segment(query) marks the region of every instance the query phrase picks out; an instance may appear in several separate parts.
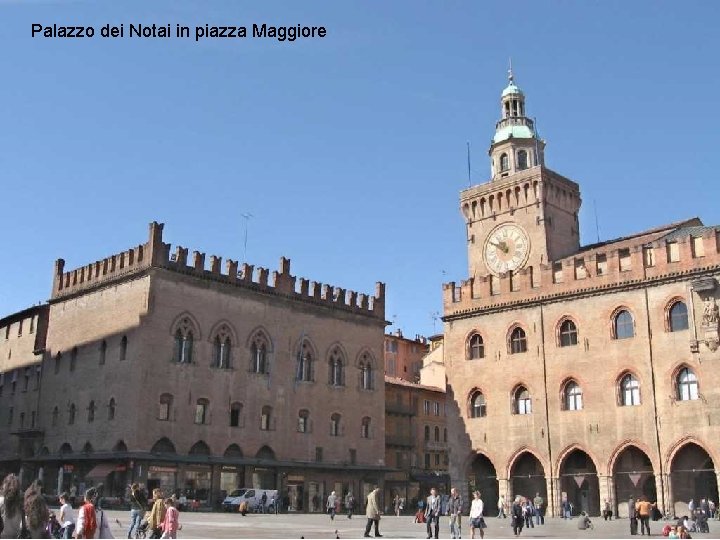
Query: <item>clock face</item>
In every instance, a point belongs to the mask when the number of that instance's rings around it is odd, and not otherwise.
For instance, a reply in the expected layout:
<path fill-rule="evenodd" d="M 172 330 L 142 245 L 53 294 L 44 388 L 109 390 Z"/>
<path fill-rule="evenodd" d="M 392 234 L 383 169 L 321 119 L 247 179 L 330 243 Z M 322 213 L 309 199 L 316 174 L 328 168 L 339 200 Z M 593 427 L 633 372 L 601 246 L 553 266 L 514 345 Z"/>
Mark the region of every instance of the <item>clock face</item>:
<path fill-rule="evenodd" d="M 530 249 L 529 238 L 523 229 L 513 224 L 502 224 L 491 231 L 486 240 L 483 252 L 484 261 L 490 272 L 496 275 L 509 271 L 515 271 L 522 268 L 527 261 Z"/>

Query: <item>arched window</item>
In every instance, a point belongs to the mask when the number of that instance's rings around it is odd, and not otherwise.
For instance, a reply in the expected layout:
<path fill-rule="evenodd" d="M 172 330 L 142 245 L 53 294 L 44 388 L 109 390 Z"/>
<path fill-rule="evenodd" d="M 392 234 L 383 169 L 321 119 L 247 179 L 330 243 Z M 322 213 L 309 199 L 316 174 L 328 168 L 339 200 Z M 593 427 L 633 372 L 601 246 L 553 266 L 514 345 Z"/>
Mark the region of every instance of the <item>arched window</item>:
<path fill-rule="evenodd" d="M 298 354 L 298 358 L 296 379 L 299 381 L 313 381 L 313 354 L 309 342 L 304 341 Z"/>
<path fill-rule="evenodd" d="M 238 402 L 233 402 L 230 406 L 230 427 L 240 427 L 240 422 L 242 411 L 242 404 Z"/>
<path fill-rule="evenodd" d="M 331 414 L 330 435 L 333 436 L 340 436 L 341 432 L 341 415 L 337 413 Z"/>
<path fill-rule="evenodd" d="M 523 170 L 528 168 L 528 156 L 527 151 L 523 150 L 520 150 L 517 155 L 518 161 L 518 168 L 519 170 Z"/>
<path fill-rule="evenodd" d="M 58 352 L 55 358 L 55 364 L 54 368 L 55 374 L 58 374 L 60 370 L 62 359 L 62 353 Z"/>
<path fill-rule="evenodd" d="M 424 428 L 424 440 L 426 441 L 430 441 L 430 427 L 426 425 Z"/>
<path fill-rule="evenodd" d="M 520 327 L 515 327 L 511 333 L 510 338 L 510 353 L 513 354 L 523 353 L 527 351 L 527 344 L 525 331 Z"/>
<path fill-rule="evenodd" d="M 72 373 L 75 369 L 77 361 L 78 351 L 77 347 L 74 347 L 71 352 L 70 363 L 70 370 Z"/>
<path fill-rule="evenodd" d="M 434 431 L 434 438 L 435 442 L 440 442 L 440 430 L 438 426 L 435 426 Z"/>
<path fill-rule="evenodd" d="M 74 403 L 70 405 L 69 410 L 68 424 L 71 425 L 75 423 L 76 410 L 77 410 L 75 405 Z"/>
<path fill-rule="evenodd" d="M 371 360 L 367 354 L 363 354 L 360 360 L 359 366 L 360 370 L 360 384 L 362 389 L 367 390 L 371 390 L 374 388 L 373 379 L 373 370 Z"/>
<path fill-rule="evenodd" d="M 180 322 L 174 334 L 174 349 L 173 360 L 178 363 L 192 363 L 193 359 L 193 349 L 195 332 L 194 331 L 194 327 L 189 317 L 185 317 Z"/>
<path fill-rule="evenodd" d="M 99 350 L 99 364 L 101 365 L 105 364 L 106 359 L 107 345 L 107 344 L 105 340 L 103 340 L 100 345 Z"/>
<path fill-rule="evenodd" d="M 56 427 L 58 423 L 59 411 L 58 407 L 56 406 L 55 406 L 52 412 L 52 427 Z"/>
<path fill-rule="evenodd" d="M 480 334 L 475 333 L 470 336 L 468 343 L 468 358 L 472 360 L 484 358 L 484 343 L 482 338 Z"/>
<path fill-rule="evenodd" d="M 688 319 L 688 312 L 686 304 L 681 301 L 676 301 L 671 307 L 669 311 L 669 328 L 670 332 L 675 332 L 688 329 L 689 328 Z"/>
<path fill-rule="evenodd" d="M 255 335 L 252 341 L 251 348 L 251 372 L 262 374 L 266 374 L 269 373 L 267 356 L 268 348 L 268 340 L 262 331 L 258 331 Z"/>
<path fill-rule="evenodd" d="M 226 369 L 230 369 L 231 365 L 231 351 L 232 343 L 230 337 L 230 330 L 224 323 L 218 330 L 213 340 L 213 354 L 211 366 L 217 368 Z"/>
<path fill-rule="evenodd" d="M 116 411 L 116 402 L 114 398 L 111 398 L 108 404 L 108 421 L 110 421 L 114 420 Z"/>
<path fill-rule="evenodd" d="M 470 417 L 475 418 L 486 417 L 486 401 L 484 396 L 481 391 L 477 391 L 472 394 L 470 405 Z"/>
<path fill-rule="evenodd" d="M 120 353 L 119 357 L 120 361 L 122 361 L 126 360 L 127 354 L 128 340 L 127 336 L 123 336 L 120 343 Z"/>
<path fill-rule="evenodd" d="M 161 420 L 166 421 L 170 420 L 170 414 L 173 401 L 173 395 L 165 393 L 160 396 L 159 405 L 158 419 Z"/>
<path fill-rule="evenodd" d="M 336 346 L 331 353 L 329 361 L 329 384 L 333 386 L 344 386 L 344 359 L 341 350 Z"/>
<path fill-rule="evenodd" d="M 686 367 L 681 369 L 676 378 L 677 392 L 678 400 L 684 401 L 687 400 L 694 400 L 698 399 L 698 381 L 694 372 L 689 368 Z"/>
<path fill-rule="evenodd" d="M 633 406 L 640 405 L 640 387 L 639 382 L 635 376 L 630 372 L 622 377 L 620 384 L 620 402 L 622 406 Z"/>
<path fill-rule="evenodd" d="M 522 415 L 531 414 L 532 410 L 532 404 L 530 395 L 528 390 L 523 386 L 519 386 L 516 390 L 513 397 L 514 405 L 514 413 Z"/>
<path fill-rule="evenodd" d="M 626 339 L 634 337 L 634 323 L 632 315 L 627 310 L 621 310 L 615 315 L 614 322 L 615 339 Z"/>
<path fill-rule="evenodd" d="M 309 433 L 309 411 L 305 409 L 301 409 L 298 414 L 298 418 L 297 431 L 300 433 Z"/>
<path fill-rule="evenodd" d="M 564 388 L 564 394 L 563 398 L 565 410 L 574 411 L 583 409 L 582 390 L 580 386 L 574 381 L 569 381 Z"/>
<path fill-rule="evenodd" d="M 366 438 L 366 439 L 370 437 L 370 427 L 371 421 L 370 417 L 363 417 L 361 423 L 361 438 Z"/>
<path fill-rule="evenodd" d="M 208 419 L 208 413 L 209 401 L 204 398 L 199 398 L 196 403 L 195 416 L 195 420 L 194 420 L 196 424 L 205 424 Z"/>
<path fill-rule="evenodd" d="M 261 413 L 261 423 L 260 430 L 267 431 L 271 429 L 272 421 L 272 407 L 268 406 L 263 406 Z"/>
<path fill-rule="evenodd" d="M 572 320 L 566 319 L 561 324 L 559 330 L 559 342 L 561 347 L 572 346 L 577 345 L 577 329 L 575 324 Z"/>
<path fill-rule="evenodd" d="M 507 154 L 503 153 L 500 157 L 500 169 L 502 172 L 510 170 L 509 169 L 509 159 Z"/>
<path fill-rule="evenodd" d="M 91 400 L 88 406 L 88 415 L 87 420 L 90 424 L 94 421 L 95 415 L 95 409 L 96 409 L 94 401 Z"/>

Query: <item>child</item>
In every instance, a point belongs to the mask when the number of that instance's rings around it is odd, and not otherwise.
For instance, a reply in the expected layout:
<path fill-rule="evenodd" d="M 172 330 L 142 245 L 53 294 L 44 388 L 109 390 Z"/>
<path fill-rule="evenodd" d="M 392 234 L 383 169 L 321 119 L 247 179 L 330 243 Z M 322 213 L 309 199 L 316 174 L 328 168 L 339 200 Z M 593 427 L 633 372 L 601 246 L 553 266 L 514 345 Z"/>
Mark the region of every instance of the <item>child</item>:
<path fill-rule="evenodd" d="M 578 525 L 578 529 L 581 530 L 593 529 L 593 525 L 590 519 L 584 511 L 580 514 Z"/>
<path fill-rule="evenodd" d="M 163 531 L 161 538 L 166 539 L 173 539 L 177 538 L 177 531 L 179 528 L 179 513 L 175 506 L 172 498 L 168 498 L 164 500 L 165 510 L 166 508 L 165 515 L 161 527 Z"/>

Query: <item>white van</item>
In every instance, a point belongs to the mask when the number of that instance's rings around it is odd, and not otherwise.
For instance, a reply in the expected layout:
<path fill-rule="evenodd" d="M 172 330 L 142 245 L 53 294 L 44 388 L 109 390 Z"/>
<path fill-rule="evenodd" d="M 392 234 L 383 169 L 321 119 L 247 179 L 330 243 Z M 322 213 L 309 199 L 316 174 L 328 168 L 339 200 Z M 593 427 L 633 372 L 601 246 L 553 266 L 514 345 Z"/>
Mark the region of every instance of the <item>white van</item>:
<path fill-rule="evenodd" d="M 241 503 L 246 501 L 248 512 L 263 511 L 260 507 L 263 494 L 266 494 L 266 508 L 268 508 L 273 500 L 277 501 L 278 494 L 278 490 L 268 490 L 249 488 L 240 488 L 231 492 L 224 500 L 222 504 L 224 511 L 233 511 L 237 512 Z"/>

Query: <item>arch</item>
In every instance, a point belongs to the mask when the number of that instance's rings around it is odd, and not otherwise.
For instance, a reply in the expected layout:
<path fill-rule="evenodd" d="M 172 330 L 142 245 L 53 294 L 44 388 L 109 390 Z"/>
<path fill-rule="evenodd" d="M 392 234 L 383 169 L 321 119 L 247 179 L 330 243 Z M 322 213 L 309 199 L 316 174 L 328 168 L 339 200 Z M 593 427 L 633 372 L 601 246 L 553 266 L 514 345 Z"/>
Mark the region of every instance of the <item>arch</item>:
<path fill-rule="evenodd" d="M 258 325 L 252 329 L 252 330 L 248 335 L 245 345 L 249 350 L 254 340 L 258 335 L 262 335 L 266 342 L 268 347 L 268 352 L 272 352 L 274 350 L 274 346 L 273 341 L 269 332 L 263 325 Z"/>
<path fill-rule="evenodd" d="M 471 390 L 468 396 L 468 418 L 479 418 L 487 416 L 487 402 L 483 392 L 477 388 Z"/>
<path fill-rule="evenodd" d="M 211 451 L 208 445 L 202 440 L 200 440 L 193 444 L 188 453 L 190 455 L 204 455 L 208 456 L 211 455 Z"/>
<path fill-rule="evenodd" d="M 718 485 L 715 470 L 715 463 L 705 444 L 694 438 L 686 437 L 674 445 L 669 461 L 670 484 L 671 490 L 671 499 L 674 503 L 674 510 L 687 513 L 687 501 L 693 500 L 698 501 L 702 499 L 718 500 Z"/>
<path fill-rule="evenodd" d="M 664 311 L 665 328 L 667 332 L 675 332 L 689 329 L 689 317 L 687 305 L 682 297 L 674 297 L 666 303 Z"/>
<path fill-rule="evenodd" d="M 362 390 L 374 390 L 375 388 L 374 380 L 375 364 L 375 360 L 373 354 L 367 349 L 363 349 L 358 355 L 356 361 L 359 372 L 359 385 Z"/>
<path fill-rule="evenodd" d="M 39 450 L 38 455 L 41 456 L 46 456 L 50 454 L 49 448 L 46 446 L 44 446 Z"/>
<path fill-rule="evenodd" d="M 332 386 L 345 386 L 345 368 L 347 364 L 347 355 L 342 345 L 338 341 L 329 347 L 327 356 L 328 370 L 328 383 Z"/>
<path fill-rule="evenodd" d="M 615 499 L 618 504 L 618 517 L 628 517 L 628 500 L 632 497 L 645 496 L 651 501 L 657 501 L 654 468 L 647 448 L 642 448 L 642 444 L 635 441 L 627 441 L 620 445 L 609 461 L 609 470 L 615 489 Z"/>
<path fill-rule="evenodd" d="M 617 404 L 620 406 L 639 406 L 642 402 L 641 386 L 640 379 L 634 371 L 628 369 L 622 371 L 617 379 L 615 384 L 617 395 Z"/>
<path fill-rule="evenodd" d="M 563 316 L 558 322 L 556 326 L 556 345 L 559 347 L 563 347 L 574 346 L 578 344 L 578 326 L 576 321 L 571 316 Z"/>
<path fill-rule="evenodd" d="M 574 378 L 567 378 L 561 385 L 562 410 L 569 411 L 576 411 L 584 409 L 582 385 Z"/>
<path fill-rule="evenodd" d="M 620 306 L 614 310 L 611 316 L 611 334 L 612 338 L 617 340 L 622 339 L 629 339 L 635 337 L 635 318 L 631 310 L 625 306 Z"/>
<path fill-rule="evenodd" d="M 677 401 L 690 401 L 700 399 L 699 380 L 694 369 L 685 363 L 682 363 L 673 370 L 672 385 L 674 392 L 674 396 Z"/>
<path fill-rule="evenodd" d="M 480 332 L 473 330 L 466 339 L 466 359 L 471 360 L 481 359 L 485 357 L 485 346 L 483 338 Z"/>
<path fill-rule="evenodd" d="M 470 498 L 475 490 L 480 491 L 486 509 L 492 509 L 499 498 L 499 484 L 496 469 L 489 457 L 483 453 L 479 452 L 473 452 L 470 457 L 470 462 L 466 467 L 468 471 L 467 475 L 469 487 L 468 493 Z M 488 514 L 492 515 L 489 510 Z"/>
<path fill-rule="evenodd" d="M 82 451 L 84 454 L 88 454 L 93 453 L 94 450 L 92 445 L 89 441 L 85 443 L 82 449 Z"/>
<path fill-rule="evenodd" d="M 68 443 L 66 442 L 61 445 L 59 449 L 59 454 L 61 455 L 72 454 L 73 452 L 72 446 Z"/>
<path fill-rule="evenodd" d="M 208 340 L 211 342 L 216 334 L 220 333 L 222 329 L 230 338 L 233 345 L 239 344 L 238 334 L 234 327 L 230 321 L 226 319 L 219 319 L 212 327 L 208 335 Z"/>
<path fill-rule="evenodd" d="M 169 329 L 169 333 L 174 336 L 178 329 L 192 329 L 193 333 L 194 339 L 200 341 L 202 337 L 201 327 L 197 319 L 188 311 L 184 311 L 175 318 Z"/>
<path fill-rule="evenodd" d="M 508 354 L 521 354 L 527 352 L 527 333 L 520 323 L 516 323 L 511 325 L 507 333 L 506 339 Z"/>
<path fill-rule="evenodd" d="M 558 467 L 561 491 L 567 493 L 567 500 L 579 511 L 583 511 L 592 516 L 599 516 L 601 507 L 598 473 L 598 469 L 595 461 L 590 454 L 578 445 L 571 445 L 562 452 L 558 461 Z"/>
<path fill-rule="evenodd" d="M 517 451 L 508 465 L 509 477 L 511 488 L 511 495 L 522 495 L 529 496 L 536 493 L 540 493 L 540 496 L 547 500 L 547 491 L 545 475 L 545 466 L 535 451 L 526 447 Z"/>
<path fill-rule="evenodd" d="M 176 454 L 176 450 L 175 446 L 169 438 L 163 437 L 154 443 L 150 451 L 151 453 L 158 454 Z"/>
<path fill-rule="evenodd" d="M 238 444 L 233 443 L 228 446 L 224 452 L 223 457 L 228 458 L 243 458 L 243 452 Z"/>
<path fill-rule="evenodd" d="M 228 369 L 232 367 L 232 349 L 238 343 L 237 336 L 235 331 L 228 321 L 222 320 L 215 324 L 208 335 L 208 339 L 212 345 L 212 352 L 211 367 L 223 369 Z"/>
<path fill-rule="evenodd" d="M 338 413 L 332 413 L 330 420 L 330 436 L 338 436 L 342 435 L 342 426 L 341 424 L 342 420 L 342 416 Z"/>
<path fill-rule="evenodd" d="M 270 460 L 276 460 L 275 453 L 272 448 L 267 445 L 264 445 L 257 451 L 255 456 L 257 459 Z"/>
<path fill-rule="evenodd" d="M 177 317 L 171 329 L 171 334 L 174 340 L 173 361 L 177 363 L 192 363 L 194 355 L 194 343 L 201 340 L 202 336 L 199 323 L 195 320 L 189 312 L 185 312 Z"/>
<path fill-rule="evenodd" d="M 113 452 L 127 452 L 128 449 L 126 444 L 123 440 L 119 440 L 114 446 L 113 448 Z"/>
<path fill-rule="evenodd" d="M 250 352 L 250 371 L 254 373 L 265 374 L 269 374 L 269 355 L 272 349 L 272 342 L 266 330 L 262 327 L 257 327 L 249 334 L 249 339 L 246 345 Z"/>
<path fill-rule="evenodd" d="M 309 337 L 305 336 L 302 339 L 297 341 L 295 348 L 295 357 L 296 361 L 295 372 L 295 379 L 299 381 L 314 382 L 315 364 L 318 358 L 317 348 Z"/>
<path fill-rule="evenodd" d="M 503 172 L 509 171 L 509 158 L 507 153 L 502 153 L 500 156 L 500 171 Z"/>
<path fill-rule="evenodd" d="M 513 389 L 511 394 L 512 404 L 512 409 L 511 413 L 514 414 L 525 415 L 532 414 L 532 395 L 529 390 L 528 386 L 523 383 L 518 383 Z"/>
<path fill-rule="evenodd" d="M 523 170 L 528 168 L 528 153 L 527 151 L 523 149 L 518 151 L 517 158 L 518 166 L 518 170 Z"/>

